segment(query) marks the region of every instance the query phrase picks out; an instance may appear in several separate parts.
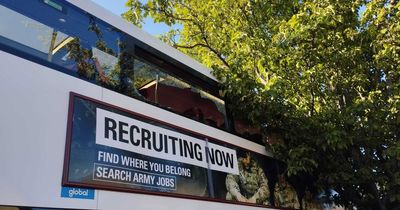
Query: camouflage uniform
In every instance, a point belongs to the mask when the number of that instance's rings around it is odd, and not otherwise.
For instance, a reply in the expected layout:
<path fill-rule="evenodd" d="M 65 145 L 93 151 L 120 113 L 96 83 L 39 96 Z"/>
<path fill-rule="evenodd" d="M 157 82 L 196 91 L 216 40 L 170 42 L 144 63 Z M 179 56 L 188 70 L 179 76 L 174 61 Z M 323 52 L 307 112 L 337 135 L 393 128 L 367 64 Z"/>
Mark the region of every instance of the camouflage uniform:
<path fill-rule="evenodd" d="M 305 196 L 302 201 L 303 209 L 306 210 L 321 210 L 323 209 L 321 204 L 320 204 L 313 199 L 311 198 L 307 198 L 307 196 Z"/>
<path fill-rule="evenodd" d="M 239 158 L 239 175 L 227 174 L 225 185 L 226 184 L 227 191 L 226 200 L 234 200 L 242 202 L 247 202 L 260 204 L 269 205 L 269 199 L 270 193 L 268 187 L 268 181 L 265 175 L 263 170 L 255 161 L 251 160 L 249 167 L 245 167 L 242 162 L 242 158 Z"/>
<path fill-rule="evenodd" d="M 294 208 L 298 209 L 300 208 L 300 204 L 295 190 L 290 184 L 285 181 L 285 183 L 281 183 L 277 182 L 275 185 L 274 193 L 275 201 L 275 205 L 279 207 Z"/>

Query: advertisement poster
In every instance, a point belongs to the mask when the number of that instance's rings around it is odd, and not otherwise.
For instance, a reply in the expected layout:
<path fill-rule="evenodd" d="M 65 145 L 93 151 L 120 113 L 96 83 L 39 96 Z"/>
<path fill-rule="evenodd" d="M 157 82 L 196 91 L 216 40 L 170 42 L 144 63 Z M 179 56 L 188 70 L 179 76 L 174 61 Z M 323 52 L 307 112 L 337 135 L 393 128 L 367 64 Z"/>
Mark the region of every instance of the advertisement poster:
<path fill-rule="evenodd" d="M 209 175 L 208 170 L 234 174 L 238 174 L 236 151 L 232 149 L 216 144 L 157 122 L 138 116 L 77 96 L 72 96 L 73 107 L 69 138 L 68 167 L 65 171 L 64 182 L 68 184 L 80 184 L 88 187 L 92 186 L 120 190 L 140 190 L 172 193 L 195 196 L 210 197 Z"/>
<path fill-rule="evenodd" d="M 275 159 L 243 149 L 216 139 L 181 128 L 173 126 L 173 122 L 161 122 L 151 118 L 76 94 L 71 93 L 67 138 L 67 143 L 63 179 L 63 186 L 83 187 L 119 191 L 162 195 L 261 206 L 277 206 L 293 208 L 299 208 L 297 200 L 282 194 L 285 182 L 278 178 L 279 165 Z M 292 190 L 291 194 L 297 198 L 296 192 Z M 296 204 L 287 199 L 293 200 Z"/>

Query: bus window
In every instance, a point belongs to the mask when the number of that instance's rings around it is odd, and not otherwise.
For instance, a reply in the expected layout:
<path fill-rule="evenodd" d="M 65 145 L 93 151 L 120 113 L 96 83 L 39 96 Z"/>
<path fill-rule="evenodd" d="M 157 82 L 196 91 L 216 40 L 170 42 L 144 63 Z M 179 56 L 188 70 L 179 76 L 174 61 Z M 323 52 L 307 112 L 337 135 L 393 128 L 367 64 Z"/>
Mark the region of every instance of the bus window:
<path fill-rule="evenodd" d="M 65 72 L 88 80 L 104 82 L 109 82 L 106 78 L 116 67 L 118 56 L 119 31 L 115 30 L 89 14 L 78 11 L 66 4 L 60 3 L 60 7 L 69 9 L 57 10 L 53 8 L 41 1 L 26 1 L 22 4 L 12 1 L 4 1 L 0 7 L 0 43 L 6 46 L 18 51 L 22 54 L 27 54 L 42 63 L 48 62 L 60 67 Z M 34 13 L 30 11 L 42 11 Z"/>
<path fill-rule="evenodd" d="M 152 65 L 138 59 L 135 59 L 135 87 L 144 98 L 159 105 L 189 118 L 196 120 L 214 127 L 224 128 L 225 124 L 225 106 L 224 101 L 210 94 L 205 91 L 171 75 Z"/>
<path fill-rule="evenodd" d="M 235 133 L 244 138 L 253 142 L 260 144 L 264 144 L 263 140 L 262 139 L 261 131 L 259 127 L 252 126 L 247 120 L 245 120 L 238 118 L 234 118 L 234 125 Z"/>
<path fill-rule="evenodd" d="M 225 106 L 224 101 L 206 91 L 210 90 L 203 89 L 191 83 L 191 78 L 173 65 L 163 60 L 152 61 L 143 57 L 143 50 L 136 53 L 136 45 L 138 41 L 134 38 L 91 15 L 63 1 L 53 0 L 56 7 L 47 4 L 43 1 L 25 1 L 21 2 L 9 0 L 5 0 L 0 3 L 0 45 L 12 49 L 13 53 L 39 63 L 61 71 L 70 75 L 84 79 L 128 96 L 147 101 L 164 108 L 211 126 L 225 129 Z M 156 62 L 167 63 L 169 68 L 165 69 Z"/>

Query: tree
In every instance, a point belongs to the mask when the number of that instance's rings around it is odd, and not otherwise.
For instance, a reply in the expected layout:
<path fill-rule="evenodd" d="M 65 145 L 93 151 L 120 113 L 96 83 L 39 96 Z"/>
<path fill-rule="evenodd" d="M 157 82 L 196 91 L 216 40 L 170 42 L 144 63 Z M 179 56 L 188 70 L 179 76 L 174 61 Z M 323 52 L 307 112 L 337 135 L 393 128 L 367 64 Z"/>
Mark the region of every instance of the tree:
<path fill-rule="evenodd" d="M 270 0 L 201 0 L 148 0 L 145 4 L 137 0 L 128 0 L 126 4 L 130 9 L 122 16 L 140 27 L 144 17 L 150 16 L 157 22 L 163 22 L 169 25 L 179 24 L 184 27 L 180 30 L 173 30 L 163 36 L 163 40 L 209 67 L 221 82 L 226 95 L 234 104 L 230 107 L 235 115 L 246 118 L 262 128 L 266 136 L 277 135 L 282 137 L 280 142 L 269 145 L 277 157 L 288 164 L 287 174 L 292 177 L 306 176 L 312 178 L 317 188 L 321 190 L 334 189 L 339 193 L 335 201 L 349 208 L 356 207 L 360 209 L 400 209 L 400 203 L 400 4 L 398 0 L 337 0 L 284 1 Z"/>

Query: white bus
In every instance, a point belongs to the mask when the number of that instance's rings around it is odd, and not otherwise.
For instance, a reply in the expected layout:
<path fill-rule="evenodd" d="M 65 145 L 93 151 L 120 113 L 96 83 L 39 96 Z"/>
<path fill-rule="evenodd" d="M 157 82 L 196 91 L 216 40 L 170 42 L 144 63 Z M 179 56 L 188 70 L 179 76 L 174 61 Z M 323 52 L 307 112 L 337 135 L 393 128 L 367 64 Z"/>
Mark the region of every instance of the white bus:
<path fill-rule="evenodd" d="M 218 82 L 205 67 L 178 51 L 145 33 L 90 1 L 68 0 L 0 0 L 0 210 L 29 209 L 62 209 L 143 210 L 154 209 L 163 210 L 230 209 L 275 209 L 273 192 L 280 166 L 260 143 L 248 139 L 260 139 L 258 131 L 229 117 L 223 98 L 219 95 Z"/>

